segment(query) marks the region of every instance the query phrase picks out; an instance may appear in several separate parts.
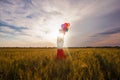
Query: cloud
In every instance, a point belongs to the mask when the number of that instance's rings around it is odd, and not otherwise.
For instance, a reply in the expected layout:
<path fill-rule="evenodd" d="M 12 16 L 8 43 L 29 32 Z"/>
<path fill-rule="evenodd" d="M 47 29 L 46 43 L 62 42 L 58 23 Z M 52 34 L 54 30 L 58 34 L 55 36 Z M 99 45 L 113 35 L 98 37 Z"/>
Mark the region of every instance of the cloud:
<path fill-rule="evenodd" d="M 24 45 L 25 45 L 25 43 L 21 43 L 25 41 L 30 43 L 26 44 L 27 45 L 34 45 L 34 43 L 45 44 L 47 43 L 53 45 L 51 44 L 55 44 L 56 40 L 55 35 L 61 24 L 65 22 L 70 22 L 71 26 L 69 32 L 67 33 L 66 42 L 70 46 L 75 46 L 92 45 L 91 42 L 97 43 L 97 41 L 101 41 L 104 40 L 106 34 L 110 36 L 119 33 L 119 29 L 120 23 L 119 25 L 120 17 L 120 9 L 119 5 L 120 1 L 118 0 L 100 0 L 102 1 L 96 0 L 61 0 L 63 1 L 57 0 L 9 0 L 0 0 L 0 34 L 2 35 L 8 33 L 15 33 L 15 40 L 13 38 L 13 42 L 20 43 Z M 1 39 L 5 39 L 6 38 L 0 37 Z M 50 36 L 54 36 L 51 39 Z M 7 45 L 7 44 L 8 43 L 4 44 Z M 49 41 L 50 43 L 47 42 Z"/>
<path fill-rule="evenodd" d="M 115 34 L 110 34 L 110 35 L 105 37 L 101 37 L 101 38 L 100 42 L 99 40 L 92 44 L 94 45 L 98 46 L 96 45 L 103 46 L 120 46 L 120 41 L 119 43 L 120 39 L 120 33 L 113 33 Z"/>
<path fill-rule="evenodd" d="M 12 34 L 16 31 L 15 30 L 8 27 L 3 26 L 1 27 L 0 28 L 0 33 Z"/>
<path fill-rule="evenodd" d="M 68 42 L 73 43 L 73 46 L 93 46 L 95 43 L 100 42 L 105 40 L 106 42 L 106 46 L 107 44 L 109 45 L 109 43 L 107 43 L 107 41 L 106 36 L 109 36 L 110 36 L 110 34 L 111 32 L 111 35 L 114 34 L 120 33 L 118 32 L 120 31 L 116 29 L 119 29 L 120 23 L 119 25 L 120 17 L 119 19 L 120 15 L 120 10 L 119 12 L 120 8 L 119 6 L 118 8 L 119 1 L 117 0 L 104 1 L 100 1 L 100 2 L 96 0 L 97 1 L 92 2 L 91 0 L 89 4 L 89 1 L 84 0 L 86 5 L 83 6 L 78 12 L 79 15 L 76 16 L 79 16 L 78 19 L 76 19 L 72 25 L 70 32 L 71 37 L 69 39 L 70 41 Z M 75 4 L 79 4 L 79 2 L 73 3 Z M 102 34 L 104 34 L 105 32 L 106 34 L 106 35 L 103 35 Z M 117 40 L 116 42 L 119 44 L 119 43 Z M 100 46 L 96 44 L 95 46 Z M 72 46 L 72 44 L 67 44 L 70 45 Z M 107 32 L 109 34 L 109 35 L 107 35 Z M 112 37 L 111 39 L 113 40 Z M 100 44 L 103 45 L 105 44 Z M 100 33 L 101 35 L 100 37 Z M 81 14 L 82 13 L 84 14 Z"/>
<path fill-rule="evenodd" d="M 120 33 L 120 27 L 112 29 L 111 29 L 107 31 L 100 33 L 98 34 L 101 35 L 109 35 L 113 34 Z"/>
<path fill-rule="evenodd" d="M 119 44 L 120 38 L 120 27 L 115 27 L 114 25 L 114 28 L 109 29 L 99 33 L 97 33 L 94 35 L 89 37 L 89 38 L 86 43 L 93 46 L 117 46 L 115 45 L 120 46 L 120 42 Z"/>
<path fill-rule="evenodd" d="M 14 29 L 15 31 L 22 32 L 22 30 L 27 29 L 26 27 L 15 26 L 2 21 L 0 21 L 0 28 L 4 27 L 2 28 L 7 27 L 10 29 Z"/>
<path fill-rule="evenodd" d="M 8 4 L 12 4 L 13 3 L 8 0 L 0 0 L 1 5 L 3 3 L 4 5 L 4 3 Z"/>
<path fill-rule="evenodd" d="M 24 8 L 26 8 L 24 9 L 29 8 L 33 6 L 32 0 L 24 0 L 24 5 L 25 3 Z"/>
<path fill-rule="evenodd" d="M 115 34 L 120 33 L 120 27 L 115 27 L 114 25 L 114 27 L 107 30 L 103 31 L 99 33 L 95 33 L 97 34 L 90 36 L 93 37 L 103 37 L 101 36 L 105 37 L 103 36 L 109 36 Z"/>

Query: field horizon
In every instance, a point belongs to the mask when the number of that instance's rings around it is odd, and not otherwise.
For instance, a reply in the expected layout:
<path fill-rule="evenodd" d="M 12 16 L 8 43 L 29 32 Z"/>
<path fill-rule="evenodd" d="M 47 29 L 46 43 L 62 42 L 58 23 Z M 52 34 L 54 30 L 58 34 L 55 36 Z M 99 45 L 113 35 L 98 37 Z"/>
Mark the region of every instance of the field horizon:
<path fill-rule="evenodd" d="M 88 46 L 84 47 L 62 47 L 65 48 L 70 48 L 68 49 L 77 48 L 120 48 L 120 46 Z M 57 47 L 0 47 L 1 48 L 36 48 L 45 49 L 43 48 L 47 49 L 45 48 L 50 49 L 48 48 L 53 49 L 51 48 L 55 49 L 53 48 L 57 49 Z"/>

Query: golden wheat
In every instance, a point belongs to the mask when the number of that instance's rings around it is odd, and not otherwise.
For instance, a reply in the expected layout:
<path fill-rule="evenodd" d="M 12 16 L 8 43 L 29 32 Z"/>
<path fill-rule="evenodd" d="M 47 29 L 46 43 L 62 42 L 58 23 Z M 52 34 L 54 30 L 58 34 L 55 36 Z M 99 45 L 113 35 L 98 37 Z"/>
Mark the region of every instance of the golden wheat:
<path fill-rule="evenodd" d="M 68 49 L 64 49 L 65 52 L 67 56 L 67 59 L 63 60 L 57 60 L 56 57 L 56 49 L 51 49 L 27 48 L 5 48 L 1 48 L 0 51 L 0 80 L 120 80 L 120 49 L 118 48 L 80 48 Z"/>

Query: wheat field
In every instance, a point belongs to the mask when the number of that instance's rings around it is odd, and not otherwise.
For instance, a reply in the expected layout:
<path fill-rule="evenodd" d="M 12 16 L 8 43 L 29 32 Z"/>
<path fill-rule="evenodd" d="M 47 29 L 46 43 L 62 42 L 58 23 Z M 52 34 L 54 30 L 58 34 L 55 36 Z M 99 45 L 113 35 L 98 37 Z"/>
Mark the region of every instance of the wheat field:
<path fill-rule="evenodd" d="M 67 48 L 64 49 L 65 53 L 67 56 L 67 58 L 63 60 L 57 60 L 56 57 L 56 50 L 58 49 L 52 48 L 43 48 L 45 49 L 39 48 L 0 48 L 0 80 L 120 80 L 120 48 Z"/>

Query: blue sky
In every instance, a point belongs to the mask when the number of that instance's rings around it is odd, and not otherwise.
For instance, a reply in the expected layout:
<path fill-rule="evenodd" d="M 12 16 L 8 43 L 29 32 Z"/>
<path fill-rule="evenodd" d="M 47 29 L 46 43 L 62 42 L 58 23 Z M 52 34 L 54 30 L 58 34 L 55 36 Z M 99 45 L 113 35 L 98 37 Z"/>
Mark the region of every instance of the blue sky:
<path fill-rule="evenodd" d="M 0 47 L 55 47 L 56 45 L 56 40 L 58 31 L 61 25 L 65 22 L 69 22 L 71 25 L 69 31 L 66 33 L 64 42 L 64 46 L 73 47 L 97 46 L 120 46 L 120 8 L 119 3 L 120 5 L 120 0 L 0 0 Z"/>

